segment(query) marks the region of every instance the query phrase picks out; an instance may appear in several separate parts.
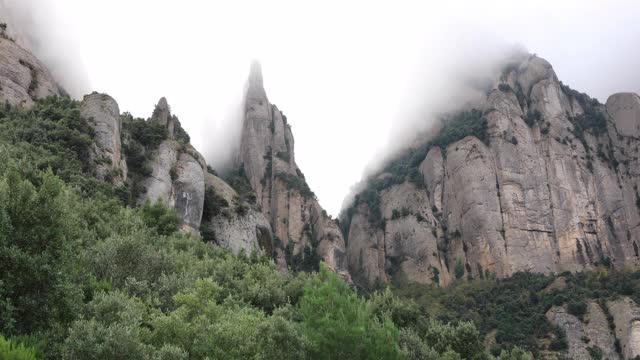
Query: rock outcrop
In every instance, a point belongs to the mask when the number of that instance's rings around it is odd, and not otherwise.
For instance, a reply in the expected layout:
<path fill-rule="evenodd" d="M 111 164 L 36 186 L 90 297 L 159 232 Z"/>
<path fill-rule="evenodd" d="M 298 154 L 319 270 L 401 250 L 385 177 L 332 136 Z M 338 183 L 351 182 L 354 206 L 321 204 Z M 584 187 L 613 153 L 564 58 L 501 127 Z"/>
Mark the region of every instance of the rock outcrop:
<path fill-rule="evenodd" d="M 615 329 L 615 334 L 620 342 L 622 357 L 624 359 L 633 359 L 640 355 L 640 308 L 634 301 L 626 297 L 606 303 L 613 318 Z"/>
<path fill-rule="evenodd" d="M 316 255 L 322 258 L 330 267 L 339 272 L 346 269 L 345 244 L 341 233 L 335 221 L 326 214 L 307 185 L 304 176 L 295 161 L 293 136 L 286 118 L 278 108 L 269 102 L 264 89 L 260 65 L 254 62 L 251 69 L 245 101 L 245 112 L 238 163 L 246 175 L 256 196 L 256 201 L 264 214 L 268 218 L 274 233 L 274 256 L 279 267 L 284 269 L 294 261 L 304 260 L 303 257 Z"/>
<path fill-rule="evenodd" d="M 202 234 L 205 240 L 211 240 L 223 247 L 231 249 L 236 254 L 242 251 L 248 255 L 252 253 L 271 255 L 273 250 L 271 246 L 273 237 L 270 224 L 267 218 L 249 204 L 241 200 L 236 191 L 221 179 L 211 174 L 206 174 L 205 180 L 206 190 L 206 200 L 211 202 L 211 209 L 205 209 L 203 216 Z"/>
<path fill-rule="evenodd" d="M 202 216 L 205 192 L 205 176 L 207 169 L 204 159 L 188 142 L 188 137 L 180 126 L 176 117 L 171 115 L 166 99 L 162 98 L 156 106 L 152 118 L 147 121 L 157 121 L 168 128 L 168 138 L 161 143 L 149 162 L 151 170 L 151 175 L 142 181 L 146 191 L 140 196 L 139 203 L 149 200 L 153 202 L 161 200 L 165 204 L 175 209 L 182 220 L 182 230 L 197 233 L 200 227 Z"/>
<path fill-rule="evenodd" d="M 640 179 L 640 96 L 628 93 L 611 95 L 605 106 L 559 82 L 550 64 L 540 57 L 530 56 L 516 66 L 507 67 L 494 85 L 480 109 L 487 124 L 486 138 L 481 140 L 472 136 L 447 144 L 446 148 L 431 146 L 416 171 L 422 175 L 422 183 L 407 181 L 386 188 L 378 193 L 379 204 L 372 209 L 362 200 L 351 212 L 347 241 L 349 271 L 365 286 L 394 277 L 410 281 L 445 284 L 457 278 L 505 277 L 519 271 L 550 273 L 589 270 L 602 265 L 618 268 L 639 266 L 640 217 L 637 186 Z M 380 220 L 374 221 L 371 213 L 380 213 Z M 382 173 L 379 178 L 394 175 Z"/>
<path fill-rule="evenodd" d="M 616 351 L 615 343 L 616 339 L 616 335 L 611 331 L 609 323 L 604 311 L 598 303 L 591 301 L 587 303 L 587 312 L 581 320 L 575 316 L 568 313 L 565 307 L 553 306 L 546 314 L 547 319 L 553 324 L 561 328 L 566 336 L 568 348 L 567 355 L 568 359 L 587 360 L 593 359 L 590 352 L 602 353 L 602 359 L 621 359 L 620 355 Z"/>
<path fill-rule="evenodd" d="M 606 304 L 588 300 L 586 313 L 580 318 L 569 313 L 565 306 L 553 306 L 546 314 L 547 319 L 553 324 L 561 328 L 566 336 L 568 348 L 567 355 L 569 359 L 583 359 L 587 360 L 595 358 L 592 354 L 601 354 L 601 359 L 633 359 L 640 354 L 640 308 L 631 298 L 623 297 L 618 299 L 607 301 Z"/>
<path fill-rule="evenodd" d="M 81 103 L 81 115 L 90 120 L 94 128 L 96 134 L 94 147 L 92 155 L 93 159 L 96 164 L 96 175 L 99 179 L 111 181 L 115 186 L 122 186 L 127 178 L 127 167 L 122 148 L 121 140 L 122 134 L 122 123 L 118 105 L 115 100 L 108 95 L 104 94 L 93 93 L 85 96 Z"/>
<path fill-rule="evenodd" d="M 32 106 L 35 100 L 41 99 L 50 96 L 60 95 L 59 88 L 49 72 L 41 62 L 29 52 L 8 38 L 0 36 L 0 99 L 3 103 L 7 102 L 12 105 Z"/>

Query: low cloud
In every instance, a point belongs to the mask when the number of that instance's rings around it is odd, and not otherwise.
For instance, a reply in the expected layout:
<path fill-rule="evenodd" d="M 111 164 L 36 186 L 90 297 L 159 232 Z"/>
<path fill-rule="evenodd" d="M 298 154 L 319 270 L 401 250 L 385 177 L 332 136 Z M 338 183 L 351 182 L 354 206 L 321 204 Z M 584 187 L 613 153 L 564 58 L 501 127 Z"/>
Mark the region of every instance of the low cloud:
<path fill-rule="evenodd" d="M 42 61 L 52 74 L 55 80 L 74 98 L 79 98 L 90 91 L 90 85 L 89 78 L 84 68 L 73 34 L 77 30 L 69 27 L 52 2 L 43 0 L 0 0 L 0 21 L 7 24 L 7 32 L 19 44 L 31 52 Z"/>

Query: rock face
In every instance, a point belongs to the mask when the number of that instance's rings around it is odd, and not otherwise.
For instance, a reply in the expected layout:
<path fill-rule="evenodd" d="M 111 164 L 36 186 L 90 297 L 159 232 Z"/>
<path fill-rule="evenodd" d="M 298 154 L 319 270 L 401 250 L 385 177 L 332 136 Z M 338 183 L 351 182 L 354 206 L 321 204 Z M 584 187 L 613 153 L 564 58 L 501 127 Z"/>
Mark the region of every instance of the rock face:
<path fill-rule="evenodd" d="M 202 216 L 205 192 L 205 174 L 207 170 L 203 157 L 188 143 L 188 138 L 180 126 L 176 117 L 171 115 L 166 99 L 162 98 L 159 102 L 150 121 L 157 121 L 167 127 L 169 137 L 161 143 L 150 160 L 151 176 L 143 180 L 143 185 L 147 191 L 139 198 L 139 204 L 147 200 L 154 202 L 159 200 L 176 210 L 182 221 L 182 230 L 197 233 L 200 227 Z"/>
<path fill-rule="evenodd" d="M 207 196 L 215 196 L 219 207 L 214 213 L 209 214 L 205 213 L 203 219 L 203 230 L 211 233 L 214 241 L 219 245 L 230 249 L 236 254 L 243 250 L 248 255 L 253 252 L 271 254 L 272 233 L 269 221 L 261 212 L 255 210 L 248 204 L 241 202 L 236 191 L 221 179 L 211 174 L 206 174 L 205 179 Z"/>
<path fill-rule="evenodd" d="M 295 163 L 294 150 L 294 139 L 286 118 L 276 106 L 269 103 L 264 89 L 260 65 L 255 62 L 251 69 L 245 101 L 245 111 L 238 162 L 245 173 L 256 195 L 256 201 L 263 213 L 269 220 L 274 233 L 273 252 L 279 267 L 285 269 L 291 261 L 315 254 L 320 257 L 333 269 L 340 272 L 346 268 L 345 246 L 342 234 L 334 220 L 330 219 L 306 184 L 303 174 Z"/>
<path fill-rule="evenodd" d="M 640 307 L 631 299 L 624 297 L 623 298 L 608 302 L 607 305 L 611 314 L 612 314 L 615 326 L 615 333 L 620 342 L 622 354 L 624 359 L 632 359 L 640 355 Z"/>
<path fill-rule="evenodd" d="M 627 297 L 623 297 L 603 304 L 592 301 L 587 301 L 587 311 L 581 319 L 568 313 L 565 307 L 553 306 L 546 314 L 547 319 L 553 324 L 558 326 L 565 332 L 568 345 L 567 357 L 571 359 L 592 359 L 590 352 L 601 350 L 603 359 L 633 359 L 640 354 L 640 308 L 634 301 Z M 608 319 L 606 313 L 610 314 Z"/>
<path fill-rule="evenodd" d="M 122 186 L 127 178 L 127 167 L 121 145 L 122 125 L 119 108 L 115 100 L 108 95 L 104 94 L 93 93 L 85 96 L 81 104 L 81 115 L 86 118 L 92 120 L 96 135 L 93 155 L 96 166 L 96 173 L 97 177 L 103 180 L 110 180 L 115 186 Z"/>
<path fill-rule="evenodd" d="M 616 336 L 611 330 L 606 316 L 603 310 L 598 303 L 591 301 L 587 303 L 587 311 L 582 320 L 573 315 L 569 314 L 564 307 L 554 306 L 547 312 L 546 316 L 549 321 L 563 330 L 566 336 L 568 347 L 567 358 L 572 359 L 581 359 L 588 360 L 592 359 L 589 350 L 593 351 L 597 349 L 601 350 L 603 355 L 602 359 L 621 359 L 620 355 L 616 351 L 615 344 Z"/>
<path fill-rule="evenodd" d="M 12 105 L 21 105 L 29 107 L 37 100 L 51 96 L 60 95 L 58 87 L 51 75 L 41 62 L 30 53 L 11 40 L 4 37 L 0 36 L 0 99 L 4 103 L 5 101 Z"/>
<path fill-rule="evenodd" d="M 379 206 L 372 210 L 362 203 L 353 209 L 347 237 L 347 254 L 350 273 L 365 286 L 394 277 L 410 281 L 445 284 L 457 278 L 505 277 L 519 271 L 550 273 L 589 270 L 603 264 L 617 268 L 639 266 L 640 217 L 636 200 L 640 171 L 640 96 L 628 93 L 612 95 L 604 106 L 560 83 L 549 62 L 531 55 L 517 66 L 509 68 L 496 80 L 481 109 L 488 125 L 487 140 L 470 136 L 449 144 L 445 148 L 431 147 L 417 170 L 422 174 L 423 184 L 407 182 L 388 187 L 379 193 Z M 372 221 L 370 213 L 380 211 L 381 221 Z"/>

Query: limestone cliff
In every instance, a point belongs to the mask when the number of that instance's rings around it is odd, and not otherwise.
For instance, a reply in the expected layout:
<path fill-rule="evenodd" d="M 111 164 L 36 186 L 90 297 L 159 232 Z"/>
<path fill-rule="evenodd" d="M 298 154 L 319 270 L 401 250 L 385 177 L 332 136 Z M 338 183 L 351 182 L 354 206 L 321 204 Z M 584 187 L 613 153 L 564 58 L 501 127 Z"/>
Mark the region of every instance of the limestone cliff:
<path fill-rule="evenodd" d="M 40 61 L 29 52 L 4 35 L 0 33 L 0 66 L 0 98 L 4 104 L 5 101 L 12 105 L 17 105 L 32 106 L 35 100 L 46 98 L 49 96 L 60 95 L 59 88 L 50 73 Z"/>
<path fill-rule="evenodd" d="M 319 256 L 331 267 L 347 276 L 344 271 L 346 267 L 345 246 L 342 235 L 335 221 L 326 214 L 307 185 L 304 176 L 295 161 L 293 136 L 286 117 L 277 107 L 269 102 L 264 89 L 260 65 L 255 62 L 252 66 L 246 93 L 239 159 L 239 165 L 246 176 L 255 194 L 257 204 L 268 219 L 274 232 L 273 254 L 280 268 L 285 268 L 293 262 L 303 262 L 310 257 Z"/>
<path fill-rule="evenodd" d="M 547 312 L 546 317 L 551 323 L 560 327 L 565 333 L 568 345 L 567 357 L 571 359 L 583 359 L 588 360 L 594 358 L 593 354 L 599 353 L 603 359 L 633 359 L 640 354 L 640 308 L 634 301 L 627 297 L 622 297 L 618 299 L 600 303 L 592 301 L 587 302 L 586 313 L 579 317 L 568 312 L 566 306 L 554 306 Z"/>
<path fill-rule="evenodd" d="M 272 234 L 271 227 L 267 218 L 249 204 L 241 199 L 235 190 L 220 178 L 212 174 L 207 173 L 205 177 L 206 192 L 205 197 L 205 207 L 203 213 L 203 223 L 201 229 L 202 236 L 208 241 L 213 241 L 221 246 L 231 249 L 235 253 L 243 251 L 248 255 L 254 252 L 263 255 L 271 255 Z"/>
<path fill-rule="evenodd" d="M 203 157 L 190 145 L 188 136 L 181 127 L 177 118 L 170 113 L 170 109 L 165 98 L 161 98 L 156 107 L 152 116 L 148 121 L 159 123 L 167 129 L 168 138 L 160 143 L 159 147 L 154 153 L 149 162 L 151 174 L 142 181 L 144 191 L 137 202 L 141 203 L 147 200 L 154 202 L 159 200 L 176 210 L 182 221 L 182 230 L 198 233 L 202 217 L 205 192 L 205 175 L 207 168 Z"/>
<path fill-rule="evenodd" d="M 621 268 L 638 266 L 639 218 L 637 185 L 640 179 L 640 97 L 635 94 L 615 94 L 608 99 L 606 106 L 562 84 L 547 61 L 535 56 L 530 56 L 520 62 L 507 67 L 495 82 L 479 112 L 476 121 L 485 123 L 481 138 L 472 135 L 449 143 L 429 143 L 426 137 L 423 157 L 404 181 L 390 181 L 396 174 L 384 172 L 369 180 L 369 188 L 356 197 L 356 203 L 347 216 L 347 256 L 350 273 L 362 284 L 369 285 L 395 277 L 399 280 L 446 284 L 457 278 L 505 277 L 519 271 L 550 273 L 587 270 L 603 265 Z M 372 190 L 372 183 L 388 183 Z"/>
<path fill-rule="evenodd" d="M 93 153 L 93 159 L 96 164 L 96 175 L 99 179 L 106 180 L 110 180 L 115 186 L 122 186 L 127 179 L 127 167 L 121 143 L 122 133 L 122 122 L 118 105 L 115 100 L 106 94 L 93 93 L 85 96 L 81 103 L 81 115 L 90 120 L 95 130 L 96 135 Z"/>

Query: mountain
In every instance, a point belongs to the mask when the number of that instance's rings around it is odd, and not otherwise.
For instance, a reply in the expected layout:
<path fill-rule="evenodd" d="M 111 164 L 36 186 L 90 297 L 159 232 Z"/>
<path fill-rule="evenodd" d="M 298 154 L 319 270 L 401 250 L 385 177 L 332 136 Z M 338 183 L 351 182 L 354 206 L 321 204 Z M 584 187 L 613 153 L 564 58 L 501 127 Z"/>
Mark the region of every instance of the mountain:
<path fill-rule="evenodd" d="M 638 267 L 639 262 L 638 243 L 639 239 L 638 150 L 640 130 L 640 98 L 637 94 L 623 93 L 611 95 L 604 105 L 586 95 L 573 90 L 559 81 L 551 65 L 544 59 L 531 55 L 506 65 L 478 108 L 453 114 L 445 118 L 440 131 L 423 137 L 421 146 L 410 148 L 385 166 L 381 172 L 370 178 L 344 216 L 349 270 L 355 280 L 366 286 L 388 281 L 449 284 L 459 278 L 507 277 L 519 272 L 557 273 L 590 270 L 605 266 L 621 269 Z"/>
<path fill-rule="evenodd" d="M 0 98 L 12 105 L 17 105 L 32 106 L 35 100 L 41 99 L 51 96 L 61 95 L 60 89 L 45 66 L 35 57 L 17 44 L 2 31 L 0 34 Z"/>
<path fill-rule="evenodd" d="M 274 257 L 281 268 L 285 268 L 289 265 L 308 263 L 311 259 L 310 267 L 317 266 L 318 260 L 312 257 L 319 257 L 333 269 L 347 277 L 344 239 L 336 222 L 328 216 L 305 181 L 304 175 L 295 162 L 294 139 L 286 117 L 277 107 L 269 102 L 264 89 L 261 68 L 258 63 L 254 63 L 251 68 L 245 100 L 245 115 L 242 130 L 239 158 L 240 166 L 247 177 L 256 197 L 256 201 L 263 213 L 269 218 L 274 234 Z"/>
<path fill-rule="evenodd" d="M 295 160 L 293 132 L 283 112 L 268 100 L 259 63 L 251 65 L 243 107 L 242 129 L 234 166 L 220 176 L 198 151 L 165 98 L 161 98 L 146 120 L 122 111 L 111 96 L 94 92 L 77 101 L 70 99 L 42 63 L 0 30 L 0 148 L 0 353 L 36 349 L 25 358 L 173 359 L 200 358 L 521 359 L 539 358 L 624 359 L 640 357 L 640 289 L 639 254 L 640 96 L 629 93 L 614 94 L 603 104 L 562 84 L 547 60 L 528 54 L 507 62 L 477 105 L 444 115 L 439 125 L 407 142 L 406 147 L 368 179 L 338 222 L 323 210 Z"/>

